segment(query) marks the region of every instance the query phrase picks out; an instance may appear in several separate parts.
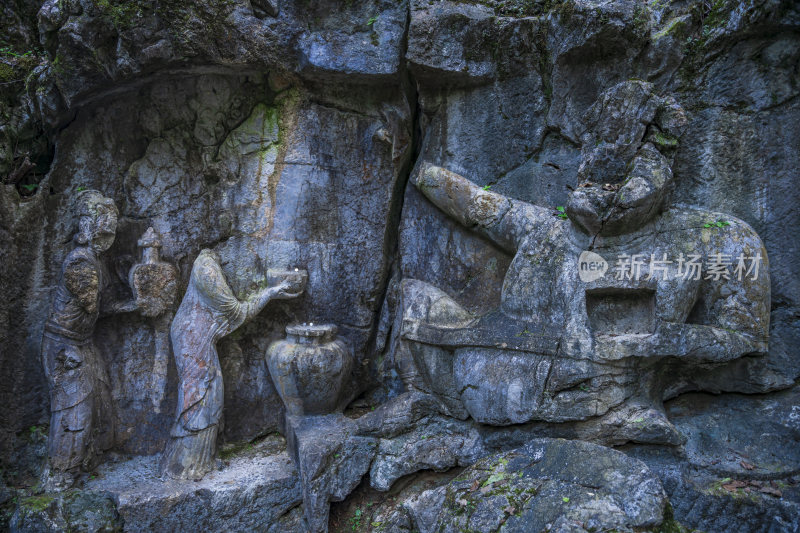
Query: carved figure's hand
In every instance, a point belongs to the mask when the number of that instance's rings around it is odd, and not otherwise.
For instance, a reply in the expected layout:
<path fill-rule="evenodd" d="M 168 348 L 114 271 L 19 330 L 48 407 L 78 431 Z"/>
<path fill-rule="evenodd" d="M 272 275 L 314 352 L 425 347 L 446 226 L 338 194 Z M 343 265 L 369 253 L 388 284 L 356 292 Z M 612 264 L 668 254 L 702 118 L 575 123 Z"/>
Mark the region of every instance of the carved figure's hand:
<path fill-rule="evenodd" d="M 297 297 L 303 292 L 303 288 L 301 284 L 298 284 L 296 280 L 286 279 L 273 289 L 275 289 L 274 299 L 288 299 Z"/>
<path fill-rule="evenodd" d="M 119 313 L 133 312 L 138 310 L 141 304 L 141 300 L 131 300 L 117 304 L 115 311 Z"/>
<path fill-rule="evenodd" d="M 71 370 L 80 367 L 82 364 L 82 360 L 79 354 L 72 350 L 68 349 L 62 351 L 58 354 L 57 358 L 63 366 L 64 370 Z"/>

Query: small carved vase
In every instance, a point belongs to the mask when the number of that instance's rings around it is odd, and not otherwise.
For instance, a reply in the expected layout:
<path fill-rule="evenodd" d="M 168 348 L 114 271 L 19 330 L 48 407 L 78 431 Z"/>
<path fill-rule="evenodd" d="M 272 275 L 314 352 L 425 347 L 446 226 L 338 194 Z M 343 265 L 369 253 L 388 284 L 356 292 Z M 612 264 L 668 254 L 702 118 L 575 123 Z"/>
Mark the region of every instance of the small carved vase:
<path fill-rule="evenodd" d="M 143 316 L 154 317 L 163 313 L 173 305 L 177 295 L 177 271 L 174 266 L 161 260 L 159 251 L 162 245 L 159 235 L 151 226 L 140 239 L 138 245 L 142 251 L 142 261 L 132 267 L 129 273 L 129 282 L 139 311 Z"/>
<path fill-rule="evenodd" d="M 285 405 L 288 415 L 321 415 L 341 411 L 340 402 L 343 386 L 351 371 L 353 362 L 352 351 L 344 341 L 336 338 L 337 328 L 334 324 L 311 325 L 307 324 L 295 324 L 286 327 L 287 339 L 271 343 L 266 354 L 266 361 L 275 386 Z"/>

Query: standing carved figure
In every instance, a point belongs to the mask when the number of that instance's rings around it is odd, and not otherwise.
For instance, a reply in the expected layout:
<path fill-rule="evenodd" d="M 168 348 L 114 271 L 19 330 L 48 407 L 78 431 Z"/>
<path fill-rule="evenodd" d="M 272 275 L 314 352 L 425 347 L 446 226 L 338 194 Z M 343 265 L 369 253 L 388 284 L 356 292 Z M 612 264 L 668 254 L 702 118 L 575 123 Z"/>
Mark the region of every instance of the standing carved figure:
<path fill-rule="evenodd" d="M 49 464 L 47 484 L 51 490 L 70 487 L 81 467 L 89 468 L 97 454 L 111 448 L 114 436 L 114 421 L 109 411 L 111 404 L 109 380 L 106 369 L 92 340 L 96 321 L 100 315 L 133 310 L 134 304 L 115 305 L 100 296 L 109 283 L 99 255 L 110 248 L 115 239 L 118 211 L 112 200 L 93 190 L 85 190 L 76 199 L 78 230 L 74 240 L 78 246 L 68 254 L 62 265 L 60 277 L 48 319 L 45 325 L 42 344 L 42 360 L 50 391 L 51 417 L 49 440 Z"/>
<path fill-rule="evenodd" d="M 213 467 L 216 449 L 216 441 L 223 408 L 224 393 L 222 373 L 216 349 L 216 342 L 236 329 L 260 312 L 271 299 L 286 299 L 299 296 L 303 288 L 299 279 L 284 281 L 276 286 L 263 289 L 245 301 L 240 301 L 235 297 L 222 272 L 219 256 L 211 250 L 202 250 L 194 263 L 187 291 L 172 323 L 170 333 L 179 379 L 177 419 L 162 459 L 162 472 L 171 477 L 186 479 L 199 479 Z"/>

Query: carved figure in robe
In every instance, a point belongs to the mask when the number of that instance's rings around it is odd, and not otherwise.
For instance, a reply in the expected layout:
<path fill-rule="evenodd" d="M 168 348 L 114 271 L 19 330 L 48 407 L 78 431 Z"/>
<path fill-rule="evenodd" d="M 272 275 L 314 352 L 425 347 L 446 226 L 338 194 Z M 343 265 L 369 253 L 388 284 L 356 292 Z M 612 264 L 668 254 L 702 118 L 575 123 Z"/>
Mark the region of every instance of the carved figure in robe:
<path fill-rule="evenodd" d="M 75 214 L 78 226 L 74 240 L 77 245 L 63 261 L 55 294 L 44 329 L 41 351 L 42 361 L 50 392 L 51 419 L 48 443 L 49 467 L 46 471 L 47 489 L 58 489 L 70 487 L 80 470 L 92 468 L 98 455 L 112 447 L 114 439 L 114 421 L 111 411 L 110 383 L 106 368 L 93 342 L 93 335 L 97 318 L 103 314 L 132 311 L 136 308 L 133 302 L 118 303 L 103 295 L 108 286 L 108 277 L 100 255 L 110 248 L 115 239 L 118 211 L 113 201 L 94 190 L 84 190 L 76 197 Z"/>
<path fill-rule="evenodd" d="M 463 226 L 482 235 L 513 256 L 502 286 L 500 308 L 483 316 L 473 316 L 443 291 L 420 280 L 408 279 L 401 282 L 395 360 L 407 388 L 435 393 L 450 414 L 496 425 L 541 421 L 551 422 L 586 421 L 578 436 L 614 443 L 630 441 L 678 444 L 683 438 L 665 417 L 662 400 L 687 390 L 721 390 L 712 370 L 733 360 L 766 354 L 769 327 L 770 285 L 766 251 L 757 233 L 746 223 L 728 215 L 668 204 L 668 194 L 673 180 L 669 157 L 685 120 L 677 103 L 653 96 L 650 84 L 628 81 L 607 92 L 587 114 L 583 161 L 577 183 L 564 212 L 519 201 L 479 187 L 456 173 L 429 164 L 422 167 L 415 185 L 432 203 Z M 607 261 L 608 272 L 583 282 L 580 268 L 586 251 L 598 262 Z M 703 266 L 700 272 L 687 272 L 690 263 Z M 618 268 L 620 261 L 629 261 L 628 268 Z M 739 380 L 751 379 L 742 371 Z"/>
<path fill-rule="evenodd" d="M 213 250 L 202 250 L 194 263 L 187 291 L 171 324 L 170 334 L 179 380 L 178 401 L 176 419 L 161 464 L 162 472 L 169 477 L 188 479 L 202 478 L 215 465 L 216 445 L 223 409 L 224 391 L 223 378 L 216 348 L 216 342 L 236 329 L 260 312 L 270 300 L 298 297 L 302 292 L 303 286 L 301 277 L 287 278 L 276 286 L 263 289 L 244 301 L 238 300 L 229 285 L 220 266 L 220 258 Z"/>

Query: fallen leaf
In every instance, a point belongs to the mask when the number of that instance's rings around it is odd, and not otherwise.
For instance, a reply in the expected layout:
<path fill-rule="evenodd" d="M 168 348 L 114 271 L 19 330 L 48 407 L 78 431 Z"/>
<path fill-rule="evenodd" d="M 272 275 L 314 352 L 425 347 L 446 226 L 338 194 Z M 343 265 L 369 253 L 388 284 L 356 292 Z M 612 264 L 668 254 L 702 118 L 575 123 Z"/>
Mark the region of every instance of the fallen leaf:
<path fill-rule="evenodd" d="M 475 491 L 480 487 L 480 483 L 478 480 L 474 480 L 470 488 L 470 491 L 474 492 Z"/>
<path fill-rule="evenodd" d="M 468 503 L 468 501 L 467 500 L 462 498 L 457 500 L 457 503 L 462 506 L 462 507 L 467 505 Z"/>
<path fill-rule="evenodd" d="M 722 489 L 723 488 L 728 491 L 734 491 L 747 485 L 746 483 L 738 480 L 734 480 L 730 482 L 722 485 Z"/>
<path fill-rule="evenodd" d="M 771 495 L 781 498 L 782 497 L 782 493 L 779 489 L 768 486 L 764 486 L 759 489 L 760 492 Z"/>
<path fill-rule="evenodd" d="M 743 460 L 741 462 L 740 460 L 740 465 L 747 470 L 754 470 L 756 467 L 752 464 Z"/>
<path fill-rule="evenodd" d="M 513 506 L 510 505 L 505 508 L 504 507 L 504 512 L 508 514 L 513 514 L 516 512 L 516 508 Z"/>

